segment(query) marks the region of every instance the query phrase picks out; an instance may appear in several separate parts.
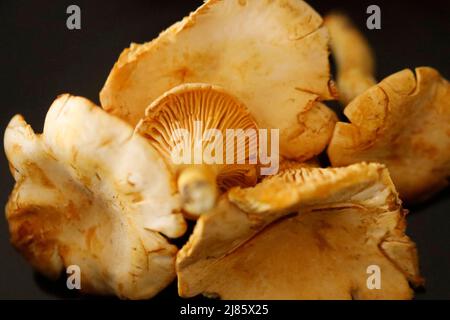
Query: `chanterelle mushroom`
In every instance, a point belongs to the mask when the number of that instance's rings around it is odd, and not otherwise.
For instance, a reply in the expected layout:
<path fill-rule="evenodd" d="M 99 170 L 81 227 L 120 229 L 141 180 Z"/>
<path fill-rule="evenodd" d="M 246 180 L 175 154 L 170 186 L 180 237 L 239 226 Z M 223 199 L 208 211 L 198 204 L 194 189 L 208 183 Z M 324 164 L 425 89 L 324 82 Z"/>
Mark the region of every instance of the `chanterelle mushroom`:
<path fill-rule="evenodd" d="M 356 98 L 343 111 L 351 123 L 338 123 L 336 127 L 328 149 L 328 154 L 333 166 L 342 166 L 361 161 L 372 161 L 386 164 L 402 199 L 411 202 L 416 202 L 425 198 L 448 185 L 448 179 L 450 175 L 450 84 L 434 69 L 427 67 L 416 68 L 416 77 L 411 70 L 403 70 L 388 77 Z"/>
<path fill-rule="evenodd" d="M 259 127 L 280 129 L 280 151 L 286 157 L 306 160 L 321 152 L 329 141 L 336 119 L 335 114 L 318 100 L 334 98 L 330 85 L 327 41 L 328 34 L 319 15 L 302 0 L 276 0 L 272 1 L 250 0 L 209 0 L 188 17 L 166 30 L 154 41 L 141 45 L 134 44 L 123 52 L 111 72 L 100 95 L 103 107 L 134 125 L 141 119 L 147 106 L 166 91 L 182 83 L 209 83 L 220 86 L 232 93 L 247 106 Z"/>
<path fill-rule="evenodd" d="M 217 185 L 224 190 L 234 186 L 252 186 L 256 183 L 258 156 L 257 150 L 258 128 L 245 107 L 234 97 L 219 87 L 206 84 L 183 84 L 170 90 L 151 104 L 146 111 L 145 117 L 139 122 L 136 131 L 147 138 L 152 144 L 165 158 L 167 162 L 178 175 L 178 186 L 182 197 L 184 209 L 190 213 L 196 215 L 210 210 L 215 203 L 217 195 Z"/>
<path fill-rule="evenodd" d="M 327 15 L 324 19 L 324 25 L 328 28 L 330 35 L 332 52 L 335 58 L 337 67 L 337 84 L 339 91 L 339 99 L 346 105 L 354 98 L 376 83 L 374 76 L 374 55 L 367 41 L 346 16 L 336 13 Z"/>
<path fill-rule="evenodd" d="M 123 298 L 138 299 L 152 297 L 175 278 L 174 261 L 177 248 L 169 243 L 160 233 L 172 237 L 181 236 L 185 230 L 185 222 L 180 212 L 174 182 L 162 158 L 143 137 L 133 134 L 133 128 L 124 122 L 108 114 L 84 98 L 62 95 L 52 104 L 46 117 L 43 134 L 37 136 L 21 116 L 14 116 L 5 132 L 5 149 L 16 183 L 6 209 L 12 243 L 38 271 L 52 278 L 57 278 L 68 265 L 79 265 L 81 272 L 81 289 L 86 292 L 105 294 L 115 294 Z"/>
<path fill-rule="evenodd" d="M 190 240 L 177 255 L 177 270 L 180 295 L 186 297 L 202 294 L 228 299 L 409 299 L 413 295 L 408 283 L 420 284 L 415 245 L 404 233 L 405 225 L 404 212 L 387 170 L 383 165 L 363 163 L 342 168 L 297 168 L 297 175 L 283 175 L 265 180 L 252 189 L 233 188 L 211 213 L 200 218 Z M 372 281 L 367 271 L 379 267 L 381 288 L 371 290 Z M 287 215 L 295 211 L 296 215 Z"/>

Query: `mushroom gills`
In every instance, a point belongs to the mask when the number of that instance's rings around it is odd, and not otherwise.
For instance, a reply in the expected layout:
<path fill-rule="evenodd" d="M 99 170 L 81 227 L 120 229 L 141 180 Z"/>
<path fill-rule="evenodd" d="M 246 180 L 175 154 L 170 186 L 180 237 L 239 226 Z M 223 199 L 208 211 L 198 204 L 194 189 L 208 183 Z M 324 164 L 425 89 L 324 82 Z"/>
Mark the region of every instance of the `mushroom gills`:
<path fill-rule="evenodd" d="M 239 100 L 220 87 L 208 84 L 184 84 L 173 88 L 157 99 L 147 108 L 145 117 L 140 121 L 136 128 L 136 132 L 147 138 L 151 143 L 163 156 L 167 163 L 178 176 L 177 184 L 182 200 L 182 206 L 187 216 L 195 218 L 212 209 L 220 192 L 237 185 L 244 186 L 251 186 L 256 183 L 258 163 L 250 158 L 250 150 L 255 150 L 256 140 L 249 138 L 246 134 L 251 134 L 256 139 L 258 127 L 246 108 Z M 229 132 L 233 132 L 232 139 L 228 139 Z"/>

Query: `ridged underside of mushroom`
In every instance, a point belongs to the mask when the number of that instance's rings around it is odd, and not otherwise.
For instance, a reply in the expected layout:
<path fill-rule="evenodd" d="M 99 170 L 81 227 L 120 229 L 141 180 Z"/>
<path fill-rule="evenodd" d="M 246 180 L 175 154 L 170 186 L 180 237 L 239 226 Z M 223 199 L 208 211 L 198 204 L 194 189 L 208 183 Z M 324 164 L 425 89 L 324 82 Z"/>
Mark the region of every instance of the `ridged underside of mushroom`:
<path fill-rule="evenodd" d="M 328 148 L 328 155 L 333 166 L 341 166 L 362 161 L 372 161 L 386 164 L 402 199 L 411 202 L 417 202 L 426 198 L 448 185 L 448 180 L 450 176 L 450 84 L 434 69 L 427 67 L 420 67 L 415 70 L 416 74 L 407 69 L 391 75 L 353 100 L 343 111 L 351 123 L 341 122 L 337 124 L 332 139 Z"/>
<path fill-rule="evenodd" d="M 182 168 L 190 164 L 207 165 L 217 176 L 217 181 L 219 186 L 225 190 L 233 186 L 252 186 L 256 183 L 258 156 L 257 144 L 258 138 L 258 128 L 255 122 L 244 105 L 234 97 L 219 87 L 207 84 L 183 84 L 170 90 L 151 104 L 147 110 L 144 118 L 139 122 L 136 131 L 148 139 L 152 144 L 165 158 L 170 165 L 175 168 Z M 185 163 L 177 163 L 177 157 L 181 158 L 188 153 Z M 250 160 L 250 149 L 254 157 Z M 239 158 L 242 164 L 237 163 Z"/>
<path fill-rule="evenodd" d="M 181 214 L 172 179 L 163 160 L 145 139 L 133 133 L 133 128 L 124 122 L 108 114 L 85 99 L 64 94 L 54 102 L 47 115 L 43 134 L 37 135 L 21 116 L 14 116 L 5 133 L 5 149 L 16 184 L 7 204 L 6 212 L 12 243 L 24 256 L 35 269 L 49 277 L 56 278 L 70 265 L 79 265 L 81 273 L 81 291 L 99 294 L 114 294 L 122 298 L 139 299 L 152 297 L 175 278 L 174 261 L 177 248 L 169 243 L 161 233 L 172 237 L 182 235 L 187 227 Z"/>
<path fill-rule="evenodd" d="M 265 180 L 255 188 L 241 189 L 232 189 L 213 212 L 200 218 L 189 241 L 177 255 L 177 271 L 180 296 L 190 297 L 200 294 L 228 299 L 411 299 L 413 292 L 408 284 L 421 285 L 415 245 L 405 234 L 404 212 L 386 168 L 377 164 L 359 164 L 344 168 L 330 169 L 308 168 L 298 169 L 298 178 L 287 181 L 285 177 L 280 177 L 278 189 L 273 189 L 276 179 Z M 370 290 L 367 285 L 370 275 L 367 271 L 370 266 L 377 266 L 381 272 L 381 288 Z M 271 201 L 261 193 L 269 191 L 273 194 L 281 193 L 280 197 L 292 198 L 292 202 L 280 205 L 276 197 Z"/>
<path fill-rule="evenodd" d="M 319 15 L 302 0 L 276 0 L 272 1 L 250 0 L 209 0 L 188 17 L 169 28 L 153 41 L 142 45 L 134 44 L 123 52 L 111 72 L 100 95 L 103 107 L 134 125 L 142 118 L 148 105 L 171 88 L 184 83 L 209 83 L 220 86 L 232 93 L 245 104 L 260 127 L 280 129 L 280 146 L 282 154 L 287 157 L 306 160 L 321 152 L 329 141 L 336 119 L 335 113 L 317 101 L 334 98 L 330 83 L 328 53 L 328 34 Z"/>
<path fill-rule="evenodd" d="M 281 177 L 287 178 L 298 173 L 298 169 L 307 168 L 318 168 L 321 166 L 318 158 L 313 158 L 309 160 L 304 162 L 295 161 L 295 160 L 282 159 L 279 164 L 279 168 L 278 172 L 274 175 L 269 175 L 262 178 L 266 180 L 274 178 L 278 179 Z"/>
<path fill-rule="evenodd" d="M 375 71 L 375 58 L 368 42 L 347 16 L 337 13 L 328 14 L 324 19 L 324 23 L 330 33 L 332 53 L 335 59 L 337 68 L 337 85 L 339 92 L 339 99 L 345 105 L 349 103 L 352 99 L 361 94 L 376 83 L 374 75 Z"/>

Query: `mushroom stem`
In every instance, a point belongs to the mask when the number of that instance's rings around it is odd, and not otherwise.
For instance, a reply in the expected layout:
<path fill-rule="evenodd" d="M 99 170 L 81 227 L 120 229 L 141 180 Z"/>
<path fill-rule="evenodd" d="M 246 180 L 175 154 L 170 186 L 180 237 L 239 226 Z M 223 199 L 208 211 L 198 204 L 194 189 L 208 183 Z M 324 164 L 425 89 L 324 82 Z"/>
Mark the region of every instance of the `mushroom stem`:
<path fill-rule="evenodd" d="M 182 198 L 182 208 L 188 213 L 196 217 L 209 211 L 214 207 L 218 194 L 215 172 L 210 168 L 203 166 L 194 166 L 183 169 L 179 175 L 177 183 L 178 183 L 178 189 Z"/>

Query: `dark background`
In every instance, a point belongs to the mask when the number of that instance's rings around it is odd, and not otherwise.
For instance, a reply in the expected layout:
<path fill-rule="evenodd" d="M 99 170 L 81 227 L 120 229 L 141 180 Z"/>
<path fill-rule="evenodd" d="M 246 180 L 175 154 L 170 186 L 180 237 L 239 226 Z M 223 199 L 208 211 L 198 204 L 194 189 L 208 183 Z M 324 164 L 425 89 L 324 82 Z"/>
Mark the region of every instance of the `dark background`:
<path fill-rule="evenodd" d="M 98 104 L 98 95 L 111 68 L 122 50 L 132 42 L 144 42 L 156 37 L 158 33 L 196 8 L 202 1 L 175 0 L 155 1 L 134 0 L 118 1 L 48 1 L 12 1 L 0 0 L 0 127 L 3 132 L 12 116 L 20 112 L 38 133 L 41 129 L 47 109 L 57 95 L 66 92 L 87 97 Z M 321 15 L 335 8 L 348 13 L 370 41 L 377 55 L 377 75 L 379 79 L 407 67 L 412 68 L 425 65 L 435 67 L 448 79 L 450 78 L 450 45 L 449 6 L 448 1 L 431 0 L 427 1 L 339 1 L 308 1 Z M 450 299 L 450 192 L 448 188 L 429 203 L 410 209 L 408 233 L 417 243 L 420 256 L 421 270 L 427 281 L 426 290 L 417 293 L 416 299 Z M 20 298 L 35 299 L 70 298 L 79 297 L 65 289 L 64 282 L 52 283 L 35 274 L 18 253 L 9 245 L 7 224 L 4 218 L 0 216 L 0 298 Z M 2 151 L 0 157 L 0 206 L 4 206 L 14 183 Z M 381 7 L 382 30 L 366 30 L 366 7 L 374 3 Z M 66 28 L 66 9 L 72 3 L 81 7 L 82 29 L 71 31 Z M 176 286 L 172 285 L 157 298 L 176 297 Z"/>

